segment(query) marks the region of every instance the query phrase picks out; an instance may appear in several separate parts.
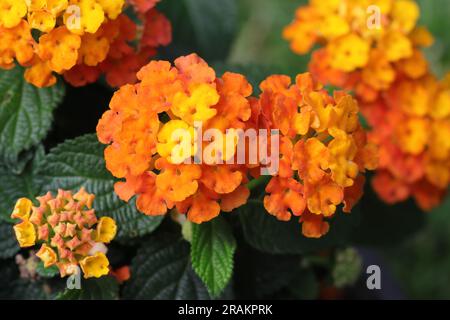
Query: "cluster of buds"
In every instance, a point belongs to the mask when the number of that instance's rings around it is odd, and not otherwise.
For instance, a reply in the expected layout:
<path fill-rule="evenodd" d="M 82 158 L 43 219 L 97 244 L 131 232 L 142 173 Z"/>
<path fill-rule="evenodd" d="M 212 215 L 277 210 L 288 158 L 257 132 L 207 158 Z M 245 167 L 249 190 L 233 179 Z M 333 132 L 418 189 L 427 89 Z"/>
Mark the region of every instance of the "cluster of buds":
<path fill-rule="evenodd" d="M 69 191 L 59 190 L 57 196 L 53 197 L 50 192 L 43 196 L 37 198 L 40 206 L 34 207 L 31 199 L 23 198 L 18 200 L 11 216 L 14 219 L 18 219 L 22 221 L 13 227 L 20 246 L 24 248 L 32 247 L 40 243 L 40 248 L 35 255 L 44 262 L 44 267 L 57 266 L 60 271 L 61 277 L 78 272 L 78 265 L 82 269 L 85 278 L 100 277 L 109 273 L 109 262 L 105 254 L 106 250 L 104 243 L 108 243 L 115 237 L 117 229 L 115 221 L 109 217 L 102 217 L 98 219 L 92 206 L 95 196 L 88 193 L 82 188 L 74 195 Z"/>
<path fill-rule="evenodd" d="M 167 61 L 153 61 L 137 73 L 139 84 L 122 86 L 115 94 L 110 104 L 110 109 L 104 114 L 97 127 L 98 140 L 109 146 L 104 150 L 107 169 L 116 177 L 126 179 L 115 184 L 115 191 L 125 202 L 137 195 L 137 209 L 148 215 L 162 215 L 174 208 L 192 222 L 201 223 L 215 218 L 221 211 L 228 212 L 245 204 L 250 194 L 247 183 L 263 174 L 274 176 L 266 189 L 268 194 L 264 200 L 267 211 L 283 221 L 290 220 L 291 214 L 301 217 L 304 236 L 319 237 L 328 232 L 328 224 L 322 219 L 333 216 L 338 205 L 344 202 L 347 212 L 360 197 L 364 180 L 361 173 L 376 166 L 375 148 L 366 142 L 366 137 L 358 122 L 358 106 L 350 96 L 338 92 L 333 98 L 313 82 L 310 74 L 298 75 L 296 85 L 291 85 L 288 76 L 272 76 L 261 83 L 261 97 L 252 97 L 253 88 L 243 75 L 227 72 L 221 78 L 196 54 L 175 59 L 174 67 Z M 259 132 L 259 136 L 251 138 L 251 132 Z"/>
<path fill-rule="evenodd" d="M 145 1 L 148 5 L 144 5 L 139 1 L 131 1 L 142 21 L 145 31 L 137 32 L 137 25 L 122 11 L 129 4 L 124 0 L 0 0 L 0 68 L 9 69 L 15 67 L 15 61 L 25 68 L 25 80 L 38 87 L 47 87 L 56 84 L 55 73 L 63 75 L 66 81 L 75 86 L 80 86 L 96 81 L 103 72 L 110 86 L 118 86 L 135 80 L 135 73 L 155 55 L 157 47 L 169 44 L 171 40 L 171 26 L 169 21 L 154 8 L 156 1 Z M 130 45 L 133 40 L 139 44 L 136 48 Z"/>
<path fill-rule="evenodd" d="M 310 4 L 297 9 L 295 20 L 284 31 L 284 37 L 289 41 L 294 52 L 304 54 L 311 50 L 317 42 L 323 46 L 313 53 L 309 68 L 314 78 L 323 83 L 353 91 L 359 103 L 362 112 L 371 128 L 369 139 L 380 147 L 380 161 L 377 173 L 373 181 L 373 186 L 381 198 L 389 204 L 403 201 L 412 196 L 423 210 L 429 210 L 442 201 L 450 181 L 450 145 L 447 138 L 450 132 L 450 92 L 449 81 L 440 81 L 430 73 L 427 61 L 421 49 L 432 45 L 434 37 L 424 28 L 416 25 L 420 14 L 419 6 L 412 0 L 378 0 L 374 1 L 360 0 L 354 1 L 344 0 L 320 1 L 310 0 Z"/>

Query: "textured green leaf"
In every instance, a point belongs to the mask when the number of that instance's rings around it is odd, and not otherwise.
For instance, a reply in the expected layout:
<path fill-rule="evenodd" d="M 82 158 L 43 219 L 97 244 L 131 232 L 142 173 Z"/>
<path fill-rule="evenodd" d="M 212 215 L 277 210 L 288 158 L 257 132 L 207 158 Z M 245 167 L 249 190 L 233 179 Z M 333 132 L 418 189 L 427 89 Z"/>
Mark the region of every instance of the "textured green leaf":
<path fill-rule="evenodd" d="M 142 246 L 138 251 L 136 256 L 133 260 L 131 266 L 131 272 L 132 276 L 130 280 L 126 282 L 123 295 L 125 299 L 171 299 L 182 300 L 187 299 L 192 300 L 209 298 L 207 290 L 201 281 L 192 269 L 190 261 L 189 250 L 189 244 L 178 235 L 170 234 L 152 235 Z"/>
<path fill-rule="evenodd" d="M 12 225 L 8 223 L 0 222 L 0 258 L 4 259 L 12 257 L 18 252 L 20 248 L 19 249 L 18 243 L 15 237 Z"/>
<path fill-rule="evenodd" d="M 65 289 L 63 292 L 56 296 L 56 300 L 114 300 L 118 299 L 119 295 L 119 287 L 117 282 L 114 277 L 109 276 L 105 276 L 97 279 L 94 278 L 90 279 L 85 279 L 81 281 L 81 289 Z"/>
<path fill-rule="evenodd" d="M 47 278 L 51 278 L 55 276 L 60 274 L 59 269 L 54 265 L 46 268 L 44 267 L 44 263 L 41 261 L 40 260 L 37 264 L 36 271 L 41 277 Z"/>
<path fill-rule="evenodd" d="M 60 83 L 50 88 L 43 89 L 39 89 L 26 82 L 23 77 L 23 68 L 17 67 L 12 70 L 6 71 L 0 71 L 0 159 L 10 163 L 16 161 L 20 153 L 39 143 L 47 134 L 51 126 L 53 118 L 53 110 L 61 101 L 64 95 L 64 86 Z"/>
<path fill-rule="evenodd" d="M 236 0 L 167 0 L 160 3 L 160 9 L 165 13 L 172 24 L 174 38 L 172 43 L 169 47 L 169 52 L 173 53 L 173 58 L 195 52 L 208 61 L 223 60 L 228 56 L 236 30 L 237 22 L 237 9 Z"/>
<path fill-rule="evenodd" d="M 0 165 L 0 175 L 1 179 L 0 188 L 0 221 L 12 222 L 10 215 L 17 200 L 22 197 L 27 197 L 31 199 L 38 195 L 40 191 L 40 186 L 42 181 L 36 173 L 41 163 L 44 152 L 42 148 L 38 148 L 37 152 L 35 153 L 33 161 L 27 164 L 25 170 L 20 174 L 14 174 L 11 169 Z"/>
<path fill-rule="evenodd" d="M 191 259 L 193 268 L 205 284 L 212 296 L 218 296 L 225 288 L 232 277 L 233 269 L 233 259 L 236 246 L 236 242 L 231 229 L 226 220 L 222 217 L 218 217 L 206 223 L 192 225 Z"/>
<path fill-rule="evenodd" d="M 43 300 L 51 298 L 49 294 L 46 290 L 48 288 L 46 283 L 43 281 L 35 281 L 35 282 L 25 279 L 18 279 L 11 282 L 10 285 L 11 286 L 10 299 L 19 300 Z"/>
<path fill-rule="evenodd" d="M 9 259 L 5 260 L 0 260 L 0 299 L 17 300 L 37 300 L 48 299 L 50 296 L 50 289 L 46 281 L 21 278 L 20 279 L 19 268 L 14 259 Z"/>
<path fill-rule="evenodd" d="M 345 244 L 348 240 L 350 235 L 357 227 L 359 220 L 359 214 L 357 206 L 349 215 L 338 211 L 333 218 L 328 220 L 330 224 L 330 231 L 325 235 L 319 239 L 314 239 L 303 237 L 301 230 L 301 226 L 298 222 L 298 219 L 293 218 L 290 222 L 285 222 L 279 221 L 274 217 L 267 213 L 261 201 L 251 200 L 247 205 L 238 209 L 238 213 L 241 220 L 245 238 L 250 245 L 259 250 L 274 254 L 297 254 L 310 252 Z"/>
<path fill-rule="evenodd" d="M 106 169 L 103 153 L 104 147 L 97 140 L 96 135 L 90 134 L 72 140 L 68 140 L 53 149 L 47 156 L 45 160 L 40 173 L 44 181 L 44 185 L 43 190 L 56 192 L 58 188 L 75 191 L 84 186 L 88 192 L 95 194 L 94 208 L 99 216 L 105 215 L 110 216 L 116 220 L 118 227 L 118 238 L 123 239 L 145 235 L 155 230 L 162 221 L 163 217 L 150 217 L 138 212 L 134 202 L 126 203 L 120 200 L 114 192 L 114 186 L 115 180 Z"/>

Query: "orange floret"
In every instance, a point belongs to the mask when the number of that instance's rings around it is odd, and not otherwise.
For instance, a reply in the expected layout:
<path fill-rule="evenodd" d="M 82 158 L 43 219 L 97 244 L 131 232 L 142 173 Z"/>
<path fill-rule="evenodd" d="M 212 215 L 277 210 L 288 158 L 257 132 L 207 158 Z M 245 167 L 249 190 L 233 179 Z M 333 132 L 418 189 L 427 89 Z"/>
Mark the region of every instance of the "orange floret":
<path fill-rule="evenodd" d="M 44 35 L 40 39 L 38 50 L 38 54 L 42 61 L 47 61 L 50 68 L 57 73 L 61 73 L 72 68 L 76 64 L 78 57 L 78 50 L 81 45 L 81 40 L 79 36 L 71 33 L 66 27 L 59 27 Z"/>
<path fill-rule="evenodd" d="M 7 29 L 0 26 L 0 66 L 7 69 L 11 68 L 14 64 L 14 59 L 23 66 L 25 66 L 29 64 L 35 56 L 34 51 L 34 40 L 31 34 L 31 30 L 29 25 L 26 20 L 21 20 L 16 26 L 10 29 Z"/>

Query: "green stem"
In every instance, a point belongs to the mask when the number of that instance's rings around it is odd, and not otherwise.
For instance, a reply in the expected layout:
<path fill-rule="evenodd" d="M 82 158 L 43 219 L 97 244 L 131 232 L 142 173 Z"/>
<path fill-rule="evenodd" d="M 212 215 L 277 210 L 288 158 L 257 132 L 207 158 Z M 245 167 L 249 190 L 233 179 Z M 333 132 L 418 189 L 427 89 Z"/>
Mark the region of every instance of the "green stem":
<path fill-rule="evenodd" d="M 259 186 L 268 183 L 272 177 L 273 176 L 264 175 L 266 176 L 261 176 L 258 178 L 251 181 L 247 184 L 247 188 L 251 191 L 258 187 Z"/>

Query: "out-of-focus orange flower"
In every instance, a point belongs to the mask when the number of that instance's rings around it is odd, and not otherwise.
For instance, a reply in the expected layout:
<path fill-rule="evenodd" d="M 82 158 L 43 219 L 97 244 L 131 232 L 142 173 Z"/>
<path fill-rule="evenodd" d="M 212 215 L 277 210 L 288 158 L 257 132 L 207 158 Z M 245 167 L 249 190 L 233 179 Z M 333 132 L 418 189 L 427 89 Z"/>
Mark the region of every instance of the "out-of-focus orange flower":
<path fill-rule="evenodd" d="M 145 16 L 145 21 L 144 30 L 141 41 L 142 46 L 155 48 L 161 46 L 167 46 L 172 40 L 172 28 L 170 22 L 163 14 L 159 12 L 155 9 L 154 9 L 147 12 Z"/>
<path fill-rule="evenodd" d="M 131 276 L 131 271 L 129 266 L 124 266 L 110 271 L 110 274 L 115 277 L 117 281 L 121 284 L 124 282 L 129 280 Z"/>
<path fill-rule="evenodd" d="M 433 44 L 433 37 L 425 28 L 416 26 L 420 13 L 419 7 L 414 0 L 382 0 L 370 3 L 364 0 L 329 1 L 325 4 L 319 1 L 310 0 L 309 4 L 298 9 L 294 21 L 284 30 L 284 38 L 290 42 L 292 50 L 299 54 L 306 54 L 316 43 L 322 46 L 312 54 L 312 60 L 309 67 L 313 77 L 323 83 L 353 91 L 371 128 L 369 140 L 379 147 L 379 169 L 373 181 L 373 186 L 382 199 L 389 203 L 395 203 L 413 196 L 422 208 L 427 210 L 438 204 L 447 190 L 450 173 L 450 159 L 447 139 L 450 108 L 449 84 L 444 81 L 440 82 L 431 74 L 425 57 L 421 49 Z M 374 150 L 369 147 L 356 152 L 355 159 L 348 162 L 348 156 L 353 157 L 355 151 L 348 148 L 342 137 L 341 143 L 335 145 L 335 153 L 342 154 L 334 158 L 332 166 L 347 163 L 332 170 L 342 185 L 350 182 L 357 171 L 355 165 L 361 168 L 360 159 L 365 158 L 367 162 Z M 370 9 L 371 4 L 376 6 L 380 13 Z M 374 168 L 373 162 L 369 167 Z"/>
<path fill-rule="evenodd" d="M 158 1 L 132 1 L 139 12 L 138 16 L 144 26 L 144 32 L 137 32 L 137 24 L 123 12 L 126 0 L 61 0 L 17 1 L 3 0 L 0 6 L 0 68 L 13 69 L 15 61 L 27 69 L 25 73 L 25 80 L 38 87 L 47 87 L 56 84 L 55 72 L 63 75 L 65 80 L 75 86 L 82 86 L 94 82 L 104 73 L 109 85 L 118 87 L 128 83 L 136 83 L 136 72 L 155 55 L 158 47 L 167 45 L 172 41 L 171 25 L 165 16 L 153 8 Z M 33 39 L 32 30 L 38 31 Z"/>
<path fill-rule="evenodd" d="M 129 0 L 129 3 L 135 7 L 139 13 L 145 13 L 154 7 L 157 3 L 161 1 L 162 0 Z"/>

